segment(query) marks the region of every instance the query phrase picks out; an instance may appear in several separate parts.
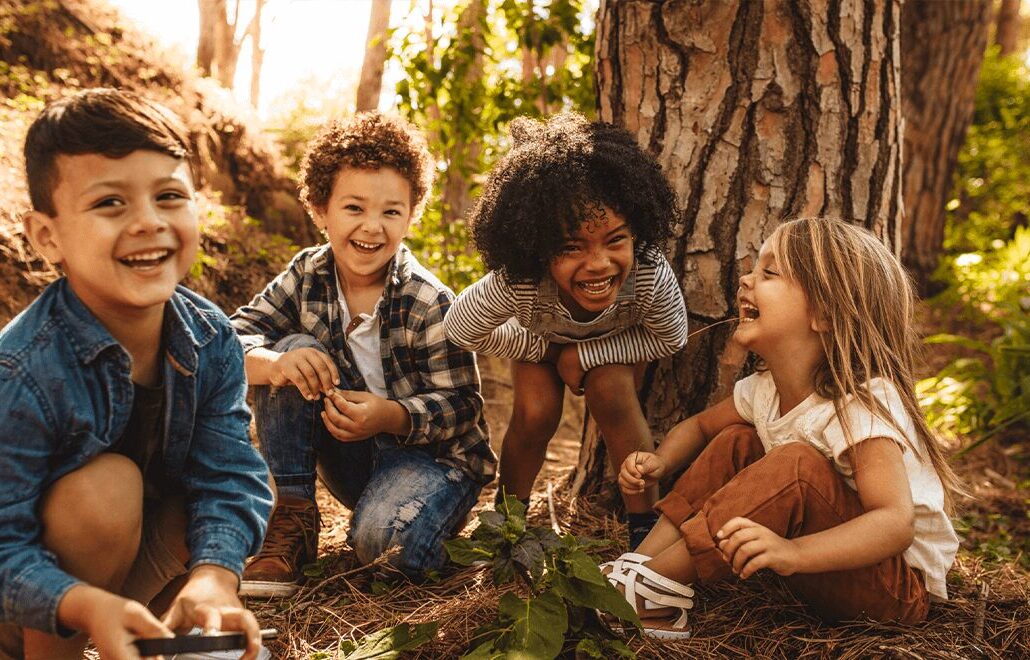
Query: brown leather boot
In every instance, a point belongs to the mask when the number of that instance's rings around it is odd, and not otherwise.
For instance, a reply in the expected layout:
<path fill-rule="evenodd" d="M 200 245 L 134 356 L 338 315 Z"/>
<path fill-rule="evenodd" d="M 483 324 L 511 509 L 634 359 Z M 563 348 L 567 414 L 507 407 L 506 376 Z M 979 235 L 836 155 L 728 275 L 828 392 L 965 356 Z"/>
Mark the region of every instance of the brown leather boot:
<path fill-rule="evenodd" d="M 299 583 L 303 577 L 303 566 L 316 560 L 320 520 L 316 503 L 308 499 L 286 496 L 281 496 L 278 501 L 270 520 L 265 540 L 259 554 L 249 559 L 243 573 L 240 591 L 240 596 L 275 597 L 292 596 L 299 588 Z"/>

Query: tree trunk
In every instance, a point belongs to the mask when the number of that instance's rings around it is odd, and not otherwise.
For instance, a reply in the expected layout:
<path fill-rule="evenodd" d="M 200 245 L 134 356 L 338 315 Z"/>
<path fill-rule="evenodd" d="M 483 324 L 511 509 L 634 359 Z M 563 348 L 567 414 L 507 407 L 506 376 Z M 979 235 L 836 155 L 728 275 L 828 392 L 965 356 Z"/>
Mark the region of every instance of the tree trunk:
<path fill-rule="evenodd" d="M 199 20 L 199 34 L 196 61 L 196 66 L 203 76 L 211 76 L 214 55 L 214 42 L 215 26 L 220 18 L 215 3 L 211 0 L 198 0 Z"/>
<path fill-rule="evenodd" d="M 600 119 L 624 126 L 657 157 L 677 194 L 680 211 L 667 252 L 673 268 L 680 273 L 692 330 L 735 316 L 734 297 L 740 275 L 748 271 L 764 238 L 785 218 L 815 215 L 840 217 L 869 228 L 895 250 L 900 246 L 901 186 L 900 54 L 899 47 L 900 0 L 853 2 L 834 0 L 768 0 L 730 3 L 723 0 L 602 0 L 597 23 L 596 73 Z M 660 436 L 678 421 L 731 394 L 747 355 L 728 340 L 733 330 L 725 325 L 691 338 L 684 350 L 649 367 L 640 394 L 652 432 Z M 589 422 L 573 484 L 577 495 L 600 490 L 597 472 L 583 475 L 602 449 Z"/>
<path fill-rule="evenodd" d="M 996 23 L 995 43 L 999 45 L 999 54 L 1003 56 L 1014 53 L 1018 48 L 1020 24 L 1020 10 L 1021 0 L 1001 0 Z"/>
<path fill-rule="evenodd" d="M 255 13 L 249 32 L 251 40 L 251 73 L 249 94 L 251 107 L 257 109 L 260 99 L 260 81 L 263 62 L 264 50 L 261 45 L 261 19 L 262 11 L 265 0 L 256 0 Z"/>
<path fill-rule="evenodd" d="M 901 32 L 902 66 L 902 111 L 905 121 L 903 160 L 904 217 L 902 255 L 921 295 L 930 293 L 930 277 L 935 269 L 943 242 L 947 200 L 953 188 L 953 177 L 958 155 L 973 114 L 976 88 L 991 19 L 991 1 L 939 2 L 935 0 L 906 0 L 902 11 Z"/>
<path fill-rule="evenodd" d="M 459 132 L 455 132 L 452 143 L 447 149 L 445 155 L 448 165 L 443 183 L 442 196 L 444 219 L 444 224 L 448 225 L 463 218 L 471 203 L 470 181 L 475 168 L 469 165 L 478 161 L 480 150 L 479 142 L 468 143 Z M 485 41 L 481 26 L 486 14 L 486 3 L 482 0 L 472 0 L 462 11 L 458 19 L 457 30 L 460 38 L 468 38 L 468 46 L 475 54 L 464 72 L 458 72 L 470 87 L 482 78 Z"/>
<path fill-rule="evenodd" d="M 373 0 L 366 39 L 366 47 L 357 94 L 356 105 L 356 112 L 378 109 L 382 78 L 386 57 L 386 38 L 389 25 L 391 0 Z"/>

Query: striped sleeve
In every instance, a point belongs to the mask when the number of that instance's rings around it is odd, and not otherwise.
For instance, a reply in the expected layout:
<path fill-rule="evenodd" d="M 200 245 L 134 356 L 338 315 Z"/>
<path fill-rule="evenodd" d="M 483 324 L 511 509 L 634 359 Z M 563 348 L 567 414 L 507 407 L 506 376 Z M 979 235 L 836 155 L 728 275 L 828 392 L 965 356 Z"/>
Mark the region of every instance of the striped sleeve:
<path fill-rule="evenodd" d="M 675 274 L 663 256 L 659 255 L 655 268 L 639 268 L 637 284 L 645 295 L 637 297 L 637 303 L 645 307 L 640 322 L 620 333 L 597 339 L 585 340 L 577 345 L 582 368 L 586 371 L 603 364 L 632 364 L 650 361 L 673 354 L 685 346 L 687 335 L 687 317 L 684 300 Z"/>
<path fill-rule="evenodd" d="M 538 362 L 543 359 L 548 343 L 521 325 L 516 317 L 521 304 L 527 308 L 531 306 L 534 290 L 528 287 L 512 288 L 498 272 L 492 271 L 463 291 L 453 303 L 445 319 L 445 329 L 448 338 L 459 346 L 479 353 L 522 361 Z"/>
<path fill-rule="evenodd" d="M 300 332 L 300 300 L 302 289 L 303 269 L 307 251 L 303 251 L 294 258 L 286 269 L 273 280 L 246 305 L 239 308 L 230 318 L 231 323 L 240 339 L 245 352 L 261 347 L 271 347 L 288 334 Z"/>

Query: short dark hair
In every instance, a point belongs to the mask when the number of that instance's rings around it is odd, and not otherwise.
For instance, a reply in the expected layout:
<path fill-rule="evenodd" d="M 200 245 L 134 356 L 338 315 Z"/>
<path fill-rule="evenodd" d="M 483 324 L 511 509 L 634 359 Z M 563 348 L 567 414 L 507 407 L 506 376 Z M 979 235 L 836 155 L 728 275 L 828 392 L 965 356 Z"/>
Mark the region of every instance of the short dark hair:
<path fill-rule="evenodd" d="M 368 170 L 377 170 L 387 166 L 396 170 L 410 183 L 412 212 L 413 217 L 421 209 L 431 188 L 434 174 L 434 164 L 424 136 L 416 127 L 403 118 L 374 111 L 359 113 L 345 121 L 333 120 L 323 127 L 309 144 L 301 166 L 301 200 L 310 212 L 324 211 L 330 199 L 337 175 L 340 170 L 347 167 Z"/>
<path fill-rule="evenodd" d="M 53 203 L 53 193 L 58 183 L 57 157 L 61 155 L 97 154 L 111 158 L 122 158 L 137 150 L 155 151 L 189 162 L 195 180 L 187 131 L 177 116 L 165 107 L 132 92 L 108 88 L 86 89 L 49 103 L 29 128 L 24 145 L 25 164 L 30 198 L 34 209 L 52 216 L 57 213 Z"/>
<path fill-rule="evenodd" d="M 650 245 L 664 246 L 676 217 L 675 197 L 655 158 L 643 150 L 629 132 L 606 122 L 590 122 L 577 113 L 564 112 L 545 122 L 517 117 L 510 125 L 512 147 L 493 169 L 469 217 L 470 230 L 476 246 L 489 270 L 503 270 L 510 279 L 540 281 L 568 237 L 575 233 L 583 221 L 600 217 L 603 205 L 623 216 L 635 239 L 638 254 Z"/>

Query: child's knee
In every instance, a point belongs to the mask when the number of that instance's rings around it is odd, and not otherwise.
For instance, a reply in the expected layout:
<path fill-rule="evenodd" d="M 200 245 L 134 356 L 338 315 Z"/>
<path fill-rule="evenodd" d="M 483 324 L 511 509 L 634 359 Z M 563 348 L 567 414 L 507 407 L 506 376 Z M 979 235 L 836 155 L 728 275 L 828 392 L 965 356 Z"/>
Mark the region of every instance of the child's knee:
<path fill-rule="evenodd" d="M 277 352 L 281 353 L 302 348 L 312 348 L 328 354 L 329 352 L 324 345 L 311 335 L 303 333 L 297 333 L 288 335 L 280 339 L 271 349 Z"/>
<path fill-rule="evenodd" d="M 632 408 L 639 409 L 633 369 L 632 365 L 613 364 L 595 367 L 587 374 L 584 391 L 587 405 L 594 417 L 603 416 L 611 416 L 624 417 L 628 410 Z"/>
<path fill-rule="evenodd" d="M 142 525 L 143 480 L 139 469 L 132 460 L 119 454 L 105 453 L 96 457 L 80 468 L 59 479 L 45 493 L 40 513 L 44 528 L 44 544 L 58 555 L 68 552 L 86 553 L 97 549 L 107 553 L 111 547 L 138 546 Z"/>
<path fill-rule="evenodd" d="M 545 397 L 536 398 L 528 397 L 519 397 L 513 404 L 511 421 L 510 425 L 532 436 L 544 437 L 544 444 L 557 429 L 561 420 L 562 406 L 561 401 L 553 401 Z"/>

